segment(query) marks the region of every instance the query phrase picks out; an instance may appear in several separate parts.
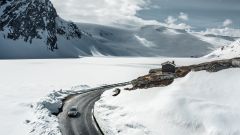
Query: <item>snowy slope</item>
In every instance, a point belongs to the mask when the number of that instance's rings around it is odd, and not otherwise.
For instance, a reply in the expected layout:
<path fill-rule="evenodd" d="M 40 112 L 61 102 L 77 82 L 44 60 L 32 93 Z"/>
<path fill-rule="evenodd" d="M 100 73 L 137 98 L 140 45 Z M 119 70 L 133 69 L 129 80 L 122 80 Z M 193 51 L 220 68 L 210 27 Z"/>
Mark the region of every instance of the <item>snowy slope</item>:
<path fill-rule="evenodd" d="M 1 110 L 5 110 L 0 112 L 0 120 L 5 122 L 0 122 L 0 134 L 17 135 L 37 134 L 42 133 L 47 135 L 49 132 L 56 133 L 59 131 L 56 117 L 52 116 L 47 110 L 41 110 L 36 112 L 30 107 L 39 102 L 46 101 L 46 96 L 50 94 L 57 96 L 59 96 L 59 92 L 53 92 L 53 90 L 68 89 L 77 90 L 83 86 L 95 87 L 104 84 L 109 84 L 128 81 L 137 78 L 137 77 L 147 73 L 149 69 L 158 68 L 162 62 L 175 60 L 178 65 L 186 65 L 195 64 L 210 60 L 211 59 L 179 58 L 115 58 L 91 57 L 93 58 L 69 59 L 45 60 L 1 60 L 0 63 L 1 68 L 0 73 L 1 74 L 0 81 L 0 97 L 1 101 L 0 106 Z M 123 99 L 127 101 L 130 100 L 134 103 L 135 93 L 139 93 L 142 97 L 146 97 L 144 93 L 149 93 L 152 100 L 159 100 L 152 97 L 156 96 L 159 91 L 168 91 L 167 88 L 161 88 L 161 90 L 146 90 L 129 92 L 121 93 L 127 97 L 131 95 L 134 97 Z M 183 81 L 183 85 L 179 84 L 173 85 L 182 90 L 185 87 L 195 74 L 190 76 L 190 77 Z M 200 77 L 200 84 L 191 84 L 195 86 L 206 86 L 202 83 L 212 82 Z M 211 75 L 206 73 L 202 73 L 208 77 L 212 79 Z M 216 76 L 219 78 L 226 76 L 225 71 L 222 76 Z M 196 81 L 199 74 L 192 80 Z M 233 77 L 238 75 L 238 69 L 236 73 Z M 222 82 L 220 86 L 227 83 Z M 139 107 L 146 107 L 144 104 Z M 235 81 L 240 80 L 235 77 Z M 150 100 L 148 105 L 151 107 Z M 33 132 L 32 130 L 34 126 L 35 130 Z M 141 103 L 138 99 L 137 102 Z M 229 74 L 232 76 L 232 72 Z M 112 100 L 109 96 L 106 97 L 109 98 Z M 156 110 L 158 108 L 154 106 Z M 118 113 L 116 113 L 117 118 Z"/>
<path fill-rule="evenodd" d="M 42 110 L 36 113 L 34 111 L 30 106 L 40 101 L 53 92 L 53 90 L 59 91 L 61 89 L 65 90 L 78 89 L 83 85 L 87 85 L 91 87 L 100 86 L 98 85 L 116 83 L 131 80 L 142 74 L 146 73 L 149 68 L 155 68 L 158 66 L 153 63 L 158 63 L 159 59 L 155 58 L 150 59 L 146 58 L 82 58 L 80 59 L 68 59 L 46 60 L 1 60 L 0 63 L 1 70 L 0 71 L 0 100 L 1 98 L 0 107 L 1 108 L 0 115 L 0 131 L 1 135 L 23 135 L 34 134 L 38 135 L 39 128 L 46 127 L 43 131 L 44 135 L 48 135 L 52 131 L 57 130 L 58 125 L 54 125 L 57 121 L 56 117 L 50 115 L 46 110 Z M 32 131 L 32 125 L 37 127 Z M 30 123 L 29 123 L 25 120 L 30 120 Z"/>
<path fill-rule="evenodd" d="M 230 69 L 214 73 L 208 73 L 204 71 L 191 73 L 184 78 L 177 79 L 169 86 L 165 87 L 161 87 L 131 91 L 123 91 L 116 97 L 112 97 L 113 91 L 108 91 L 103 94 L 101 99 L 95 104 L 95 114 L 101 126 L 107 135 L 124 135 L 128 134 L 135 135 L 209 135 L 236 135 L 240 134 L 240 109 L 239 105 L 240 101 L 239 99 L 240 69 Z"/>
<path fill-rule="evenodd" d="M 204 41 L 196 37 L 184 30 L 178 29 L 173 29 L 165 27 L 159 26 L 144 26 L 137 32 L 137 36 L 143 40 L 143 41 L 148 42 L 149 46 L 158 51 L 159 54 L 163 54 L 165 56 L 172 56 L 181 57 L 192 56 L 197 57 L 201 56 L 205 53 L 211 52 L 215 47 L 214 45 Z"/>
<path fill-rule="evenodd" d="M 192 56 L 197 57 L 202 56 L 207 54 L 214 50 L 220 46 L 227 45 L 225 44 L 233 41 L 220 38 L 212 37 L 207 37 L 202 34 L 201 38 L 194 33 L 190 33 L 184 30 L 168 28 L 168 27 L 157 25 L 149 25 L 134 29 L 130 29 L 116 28 L 98 25 L 90 24 L 77 24 L 81 29 L 91 35 L 94 39 L 102 44 L 106 45 L 113 53 L 106 52 L 110 55 L 119 56 L 131 55 L 129 56 L 167 56 L 188 57 Z M 98 51 L 102 52 L 102 50 L 98 47 Z M 211 42 L 214 40 L 216 42 Z"/>
<path fill-rule="evenodd" d="M 113 58 L 94 57 L 73 59 L 54 59 L 50 60 L 46 59 L 32 60 L 1 60 L 0 63 L 1 70 L 0 71 L 0 100 L 1 98 L 0 107 L 1 108 L 0 115 L 0 133 L 3 135 L 26 135 L 31 134 L 36 135 L 43 133 L 42 135 L 50 135 L 47 133 L 59 132 L 57 120 L 56 116 L 50 115 L 49 111 L 39 108 L 36 112 L 35 107 L 35 103 L 54 102 L 56 101 L 49 101 L 49 97 L 59 97 L 61 92 L 54 92 L 52 91 L 67 90 L 78 90 L 84 86 L 95 87 L 100 85 L 116 83 L 128 81 L 136 78 L 139 76 L 147 73 L 149 69 L 159 67 L 159 64 L 168 60 L 172 60 L 172 58 L 125 58 L 115 57 Z M 186 58 L 182 59 L 177 59 L 178 63 L 185 64 L 187 65 L 204 61 L 204 59 L 199 60 Z M 30 119 L 30 123 L 26 121 Z"/>
<path fill-rule="evenodd" d="M 70 58 L 76 58 L 80 56 L 93 56 L 96 54 L 100 55 L 113 56 L 176 56 L 180 57 L 201 56 L 208 54 L 216 48 L 216 46 L 197 38 L 189 33 L 182 31 L 177 33 L 176 30 L 160 26 L 148 26 L 148 29 L 141 28 L 136 30 L 128 30 L 119 28 L 115 28 L 97 25 L 83 24 L 78 26 L 82 31 L 81 39 L 75 38 L 68 40 L 63 35 L 57 35 L 58 39 L 57 49 L 53 51 L 48 50 L 45 43 L 40 39 L 33 39 L 32 43 L 26 42 L 22 39 L 17 40 L 13 40 L 4 38 L 4 36 L 0 37 L 1 42 L 0 47 L 1 51 L 0 58 Z M 166 30 L 161 32 L 156 30 L 156 27 L 161 28 Z M 189 50 L 186 53 L 186 49 Z"/>
<path fill-rule="evenodd" d="M 206 57 L 211 58 L 218 58 L 222 59 L 225 58 L 225 59 L 229 58 L 240 57 L 240 40 L 236 40 L 236 41 L 230 44 L 231 45 L 224 46 L 220 48 L 215 51 L 214 51 L 208 55 L 204 56 Z"/>

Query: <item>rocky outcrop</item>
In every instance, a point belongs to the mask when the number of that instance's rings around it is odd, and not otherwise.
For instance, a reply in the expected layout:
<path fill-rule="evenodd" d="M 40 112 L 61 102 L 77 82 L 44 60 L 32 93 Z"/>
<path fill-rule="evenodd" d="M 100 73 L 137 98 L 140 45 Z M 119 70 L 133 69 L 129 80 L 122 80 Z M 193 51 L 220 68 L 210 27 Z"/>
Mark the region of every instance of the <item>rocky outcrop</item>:
<path fill-rule="evenodd" d="M 121 89 L 117 88 L 113 91 L 115 93 L 111 96 L 117 96 L 121 93 Z"/>
<path fill-rule="evenodd" d="M 1 6 L 7 3 L 7 0 L 1 0 L 0 2 L 0 6 Z"/>
<path fill-rule="evenodd" d="M 176 67 L 176 72 L 171 74 L 172 73 L 163 73 L 161 68 L 157 69 L 151 69 L 147 75 L 143 76 L 131 81 L 133 88 L 129 89 L 130 90 L 139 89 L 143 89 L 155 87 L 161 87 L 169 85 L 173 82 L 175 78 L 179 78 L 184 77 L 190 72 L 192 71 L 195 72 L 202 71 L 204 70 L 208 72 L 218 72 L 218 71 L 230 68 L 239 68 L 240 66 L 240 58 L 232 58 L 234 59 L 218 60 L 210 62 L 207 62 L 199 64 L 187 66 Z"/>
<path fill-rule="evenodd" d="M 79 28 L 73 23 L 65 21 L 58 17 L 57 13 L 50 0 L 6 0 L 1 2 L 2 14 L 0 14 L 0 31 L 4 31 L 4 37 L 14 40 L 22 39 L 26 42 L 32 43 L 32 39 L 43 39 L 43 40 L 51 51 L 58 49 L 57 42 L 58 44 L 58 35 L 63 35 L 66 39 L 75 38 L 81 38 L 81 32 Z"/>
<path fill-rule="evenodd" d="M 240 67 L 240 58 L 234 58 L 232 59 L 218 60 L 210 62 L 203 63 L 194 65 L 179 67 L 176 69 L 186 68 L 193 71 L 199 71 L 206 70 L 208 72 L 218 72 L 218 71 L 230 68 Z"/>
<path fill-rule="evenodd" d="M 133 88 L 131 89 L 136 89 L 138 88 L 143 89 L 150 88 L 158 86 L 158 87 L 161 86 L 166 86 L 171 84 L 174 80 L 175 76 L 172 74 L 162 75 L 164 74 L 159 75 L 161 74 L 147 74 L 149 75 L 142 76 L 132 81 Z"/>

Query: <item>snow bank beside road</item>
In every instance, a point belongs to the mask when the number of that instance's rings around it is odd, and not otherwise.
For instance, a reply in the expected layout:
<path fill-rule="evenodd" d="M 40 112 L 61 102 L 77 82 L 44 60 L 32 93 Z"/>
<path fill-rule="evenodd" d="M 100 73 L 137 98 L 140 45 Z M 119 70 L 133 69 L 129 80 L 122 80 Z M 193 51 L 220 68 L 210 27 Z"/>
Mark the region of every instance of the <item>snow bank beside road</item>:
<path fill-rule="evenodd" d="M 231 135 L 240 134 L 240 108 L 239 106 L 240 102 L 239 97 L 240 93 L 239 89 L 240 79 L 240 69 L 229 69 L 214 73 L 208 73 L 204 71 L 191 73 L 184 78 L 176 79 L 172 85 L 165 87 L 161 87 L 142 90 L 128 91 L 122 91 L 121 94 L 116 97 L 112 97 L 112 91 L 105 92 L 95 106 L 95 114 L 101 126 L 107 134 L 122 135 L 128 134 L 135 135 L 143 134 L 158 135 Z"/>
<path fill-rule="evenodd" d="M 62 104 L 61 99 L 65 96 L 61 94 L 63 93 L 57 92 L 53 92 L 47 96 L 45 99 L 43 99 L 37 103 L 32 105 L 33 112 L 35 116 L 34 119 L 29 120 L 29 122 L 28 124 L 32 129 L 30 133 L 30 134 L 35 135 L 50 135 L 48 134 L 57 135 L 61 135 L 61 133 L 58 122 L 58 118 L 54 115 L 51 114 L 53 113 L 57 113 Z"/>
<path fill-rule="evenodd" d="M 61 135 L 57 116 L 56 116 L 52 114 L 57 114 L 62 110 L 60 110 L 63 104 L 63 99 L 72 94 L 75 94 L 82 91 L 83 93 L 84 91 L 84 90 L 90 88 L 87 86 L 77 86 L 79 87 L 74 87 L 78 89 L 66 90 L 54 91 L 47 96 L 48 97 L 43 98 L 38 102 L 35 104 L 34 104 L 31 106 L 34 112 L 35 117 L 36 116 L 31 122 L 30 119 L 28 124 L 32 126 L 31 134 L 36 135 L 50 135 L 48 134 L 57 135 Z"/>

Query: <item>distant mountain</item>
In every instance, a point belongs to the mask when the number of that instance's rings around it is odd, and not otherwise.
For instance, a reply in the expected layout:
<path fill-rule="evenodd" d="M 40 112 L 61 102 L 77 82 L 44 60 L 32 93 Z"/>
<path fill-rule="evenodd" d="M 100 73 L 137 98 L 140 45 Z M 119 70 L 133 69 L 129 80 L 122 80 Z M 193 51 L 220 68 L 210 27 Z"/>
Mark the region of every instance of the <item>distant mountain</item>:
<path fill-rule="evenodd" d="M 83 56 L 100 56 L 104 55 L 119 56 L 163 56 L 186 57 L 192 56 L 197 57 L 205 55 L 211 52 L 215 47 L 215 46 L 198 38 L 195 36 L 183 30 L 172 29 L 161 26 L 145 26 L 138 29 L 130 30 L 105 26 L 89 24 L 76 24 L 72 22 L 68 22 L 60 18 L 52 4 L 49 0 L 4 0 L 0 2 L 0 59 L 13 58 L 75 58 Z"/>
<path fill-rule="evenodd" d="M 93 38 L 102 44 L 106 45 L 113 51 L 112 55 L 121 56 L 156 56 L 179 57 L 198 57 L 203 56 L 215 50 L 218 46 L 215 45 L 203 40 L 204 36 L 200 38 L 184 30 L 178 29 L 174 29 L 156 25 L 151 25 L 143 26 L 137 29 L 133 30 L 129 30 L 104 26 L 89 24 L 78 24 L 79 27 L 84 31 L 91 34 Z"/>

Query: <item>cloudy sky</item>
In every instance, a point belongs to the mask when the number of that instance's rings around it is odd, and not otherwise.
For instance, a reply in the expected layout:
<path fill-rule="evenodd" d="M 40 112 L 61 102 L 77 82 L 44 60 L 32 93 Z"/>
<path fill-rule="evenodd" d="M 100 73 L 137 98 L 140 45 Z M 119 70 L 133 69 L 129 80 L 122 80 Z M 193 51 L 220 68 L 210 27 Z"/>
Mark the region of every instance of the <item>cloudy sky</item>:
<path fill-rule="evenodd" d="M 171 24 L 177 24 L 185 27 L 190 26 L 195 29 L 214 28 L 230 27 L 235 28 L 240 28 L 240 0 L 64 0 L 64 2 L 61 0 L 51 0 L 56 8 L 59 14 L 62 18 L 76 22 L 81 22 L 94 23 L 108 25 L 122 25 L 127 26 L 149 24 L 156 24 L 160 22 Z"/>

